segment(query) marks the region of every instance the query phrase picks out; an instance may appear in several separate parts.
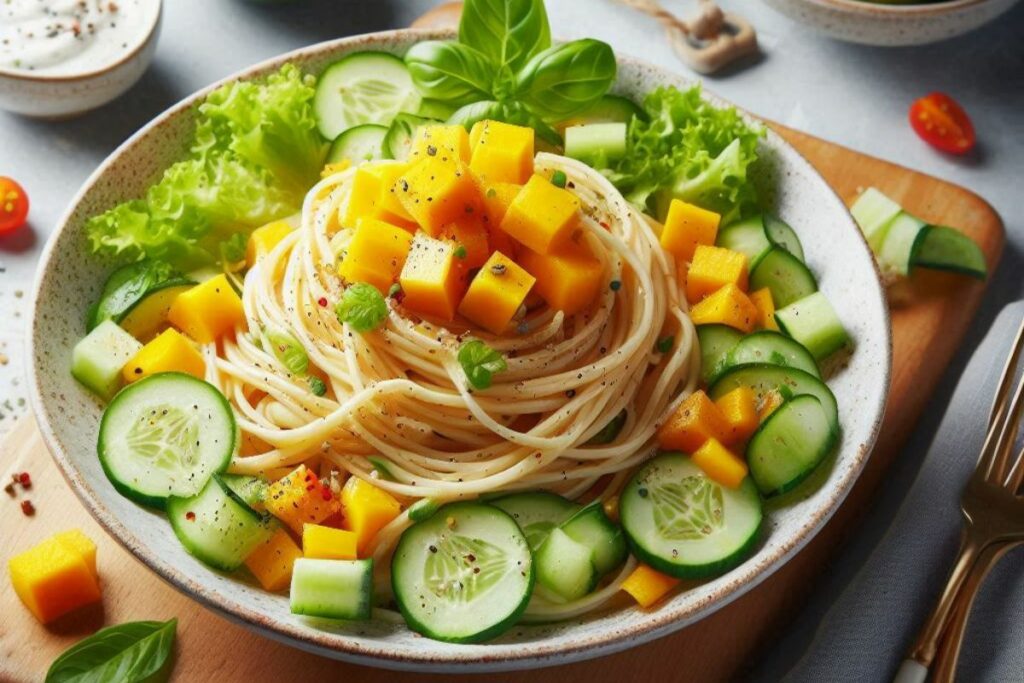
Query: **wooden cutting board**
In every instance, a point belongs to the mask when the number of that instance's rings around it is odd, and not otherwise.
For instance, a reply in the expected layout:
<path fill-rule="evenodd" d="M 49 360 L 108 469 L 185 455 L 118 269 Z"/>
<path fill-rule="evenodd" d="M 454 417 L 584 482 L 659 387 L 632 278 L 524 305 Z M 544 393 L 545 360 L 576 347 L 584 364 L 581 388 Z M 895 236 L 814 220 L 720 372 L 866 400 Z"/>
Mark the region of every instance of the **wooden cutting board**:
<path fill-rule="evenodd" d="M 49 628 L 38 625 L 14 594 L 5 571 L 0 571 L 0 681 L 41 681 L 52 659 L 74 642 L 101 627 L 131 620 L 179 618 L 177 659 L 172 680 L 181 682 L 262 680 L 278 682 L 328 680 L 394 681 L 413 677 L 354 665 L 311 655 L 257 635 L 206 610 L 166 584 L 104 533 L 72 494 L 48 454 L 34 421 L 29 417 L 21 421 L 0 445 L 0 472 L 30 471 L 34 488 L 15 499 L 0 492 L 0 567 L 9 557 L 57 531 L 79 527 L 97 542 L 104 593 L 103 606 L 70 615 Z M 751 592 L 700 622 L 658 641 L 596 660 L 530 672 L 461 677 L 465 681 L 528 681 L 532 683 L 608 680 L 723 681 L 737 678 L 798 608 L 837 545 L 854 527 L 884 473 L 900 450 L 972 320 L 987 284 L 948 274 L 920 272 L 892 305 L 894 355 L 890 399 L 880 438 L 859 481 L 837 514 L 800 553 Z M 1005 241 L 1000 216 L 982 199 L 964 188 L 772 123 L 772 127 L 802 152 L 849 205 L 865 186 L 874 185 L 923 219 L 961 228 L 981 245 L 991 270 L 996 268 Z M 30 498 L 38 510 L 31 519 L 22 515 L 17 501 Z M 420 676 L 416 680 L 450 680 L 450 676 Z"/>

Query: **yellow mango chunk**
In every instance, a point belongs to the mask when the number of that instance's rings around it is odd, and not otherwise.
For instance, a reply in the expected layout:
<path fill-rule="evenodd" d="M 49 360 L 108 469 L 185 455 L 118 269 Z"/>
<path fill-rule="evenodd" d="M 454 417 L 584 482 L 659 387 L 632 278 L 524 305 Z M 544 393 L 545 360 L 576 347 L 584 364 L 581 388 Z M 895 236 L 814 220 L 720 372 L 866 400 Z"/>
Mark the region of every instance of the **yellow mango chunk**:
<path fill-rule="evenodd" d="M 245 565 L 256 578 L 264 589 L 270 591 L 278 591 L 287 588 L 290 584 L 293 567 L 295 560 L 303 556 L 303 552 L 292 538 L 288 531 L 282 528 L 277 530 L 267 541 L 253 550 L 245 560 Z"/>
<path fill-rule="evenodd" d="M 57 537 L 51 537 L 32 548 L 9 559 L 8 568 L 14 590 L 24 604 L 42 624 L 49 623 L 74 610 L 101 600 L 100 586 L 94 569 L 89 566 L 89 559 L 78 552 L 76 544 Z"/>
<path fill-rule="evenodd" d="M 370 283 L 385 295 L 401 272 L 412 244 L 413 236 L 401 227 L 373 218 L 363 218 L 358 221 L 352 238 L 338 267 L 338 274 L 350 283 L 363 282 Z"/>
<path fill-rule="evenodd" d="M 169 321 L 188 336 L 202 344 L 212 343 L 225 334 L 245 324 L 245 315 L 241 299 L 222 273 L 178 295 L 171 307 L 167 317 Z"/>
<path fill-rule="evenodd" d="M 534 146 L 534 132 L 532 128 L 495 121 L 486 120 L 475 123 L 469 136 L 472 152 L 470 167 L 478 176 L 489 182 L 525 183 L 533 172 Z"/>
<path fill-rule="evenodd" d="M 176 330 L 169 328 L 148 343 L 124 366 L 122 373 L 126 382 L 132 382 L 157 373 L 166 372 L 182 372 L 201 379 L 205 377 L 205 361 L 192 342 Z"/>
<path fill-rule="evenodd" d="M 733 489 L 738 488 L 748 473 L 747 464 L 740 458 L 731 452 L 716 439 L 711 438 L 692 454 L 691 460 L 701 468 L 709 478 L 723 485 Z"/>
<path fill-rule="evenodd" d="M 727 439 L 730 432 L 730 427 L 720 409 L 707 395 L 704 391 L 698 390 L 686 398 L 669 418 L 659 429 L 657 433 L 659 444 L 662 448 L 692 453 L 702 446 L 706 441 L 713 438 L 720 440 Z"/>
<path fill-rule="evenodd" d="M 372 171 L 369 166 L 363 165 L 356 170 L 353 176 L 348 199 L 339 209 L 339 222 L 344 227 L 351 228 L 355 226 L 360 218 L 371 216 L 382 187 L 382 183 L 380 177 Z"/>
<path fill-rule="evenodd" d="M 395 224 L 414 233 L 417 227 L 413 218 L 404 207 L 399 198 L 397 185 L 401 176 L 408 170 L 408 163 L 386 163 L 371 167 L 371 171 L 377 175 L 380 181 L 378 193 L 371 216 Z"/>
<path fill-rule="evenodd" d="M 378 531 L 397 517 L 401 512 L 401 506 L 397 500 L 388 493 L 353 475 L 348 479 L 341 492 L 344 529 L 355 533 L 359 556 L 364 556 Z"/>
<path fill-rule="evenodd" d="M 563 311 L 567 315 L 572 315 L 592 305 L 597 299 L 603 280 L 603 268 L 601 263 L 584 248 L 570 242 L 560 249 L 544 255 L 525 249 L 518 259 L 522 266 L 536 278 L 536 290 L 552 308 Z"/>
<path fill-rule="evenodd" d="M 411 217 L 399 201 L 395 188 L 398 179 L 407 168 L 407 164 L 370 164 L 360 166 L 354 174 L 348 199 L 339 210 L 339 222 L 344 227 L 355 227 L 361 218 L 375 218 L 412 231 L 416 227 Z"/>
<path fill-rule="evenodd" d="M 756 308 L 758 313 L 757 325 L 759 328 L 778 331 L 779 329 L 774 317 L 775 307 L 770 288 L 764 287 L 749 294 L 749 298 Z"/>
<path fill-rule="evenodd" d="M 97 548 L 94 542 L 79 529 L 73 529 L 63 532 L 58 533 L 52 537 L 60 543 L 64 544 L 66 548 L 82 557 L 93 576 L 98 578 L 97 565 L 96 559 L 97 555 Z"/>
<path fill-rule="evenodd" d="M 412 241 L 412 246 L 399 279 L 403 294 L 402 305 L 421 314 L 447 320 L 454 318 L 461 297 L 465 289 L 465 280 L 455 257 L 456 246 L 453 242 L 435 239 L 419 232 Z"/>
<path fill-rule="evenodd" d="M 715 401 L 730 427 L 729 438 L 722 440 L 725 444 L 730 446 L 744 442 L 755 432 L 759 424 L 756 395 L 750 387 L 741 386 L 730 391 Z"/>
<path fill-rule="evenodd" d="M 519 310 L 536 281 L 533 276 L 502 253 L 495 251 L 473 279 L 458 309 L 459 313 L 471 321 L 496 335 L 502 333 Z"/>
<path fill-rule="evenodd" d="M 445 225 L 483 212 L 483 199 L 479 188 L 467 165 L 461 161 L 453 159 L 445 160 L 439 156 L 429 156 L 413 163 L 401 177 L 395 190 L 400 202 L 421 228 L 433 237 L 437 237 Z"/>
<path fill-rule="evenodd" d="M 317 524 L 339 511 L 341 507 L 338 497 L 333 495 L 330 489 L 320 482 L 314 473 L 300 464 L 296 469 L 269 486 L 265 503 L 267 511 L 289 526 L 297 534 L 302 534 L 304 524 L 309 523 Z"/>
<path fill-rule="evenodd" d="M 413 161 L 428 157 L 439 156 L 443 157 L 451 155 L 465 163 L 469 163 L 471 158 L 471 151 L 468 132 L 462 125 L 447 125 L 437 124 L 421 126 L 415 133 L 408 158 Z"/>
<path fill-rule="evenodd" d="M 314 524 L 304 524 L 302 539 L 302 548 L 304 557 L 311 558 L 352 560 L 357 558 L 357 535 L 352 531 Z"/>
<path fill-rule="evenodd" d="M 456 247 L 456 253 L 461 269 L 467 270 L 480 267 L 487 259 L 491 252 L 489 236 L 487 231 L 479 221 L 463 219 L 446 225 L 442 230 L 442 237 L 455 243 Z M 463 251 L 458 251 L 461 246 Z"/>
<path fill-rule="evenodd" d="M 681 580 L 661 573 L 644 564 L 639 564 L 636 568 L 621 584 L 621 588 L 630 595 L 643 607 L 649 607 L 657 602 L 676 586 Z"/>
<path fill-rule="evenodd" d="M 281 220 L 269 223 L 256 229 L 250 234 L 246 250 L 246 261 L 247 267 L 251 268 L 263 257 L 271 251 L 294 229 L 287 221 Z"/>
<path fill-rule="evenodd" d="M 746 333 L 753 330 L 758 318 L 758 310 L 746 295 L 734 284 L 729 283 L 695 305 L 690 311 L 691 320 L 697 325 L 713 323 L 719 323 L 727 325 Z"/>
<path fill-rule="evenodd" d="M 660 242 L 663 248 L 670 253 L 680 262 L 686 262 L 691 260 L 698 245 L 714 246 L 721 217 L 716 213 L 673 198 L 660 237 Z"/>
<path fill-rule="evenodd" d="M 546 254 L 566 243 L 578 225 L 578 211 L 580 204 L 578 198 L 569 191 L 554 185 L 541 175 L 533 175 L 511 203 L 500 225 L 501 229 L 513 238 L 537 253 Z"/>
<path fill-rule="evenodd" d="M 718 247 L 701 244 L 697 246 L 687 273 L 686 286 L 686 294 L 689 302 L 693 303 L 731 283 L 743 291 L 747 291 L 748 276 L 747 258 L 745 254 Z"/>
<path fill-rule="evenodd" d="M 489 227 L 495 228 L 500 225 L 509 207 L 522 188 L 522 185 L 510 183 L 493 183 L 484 185 L 484 208 L 486 220 Z"/>

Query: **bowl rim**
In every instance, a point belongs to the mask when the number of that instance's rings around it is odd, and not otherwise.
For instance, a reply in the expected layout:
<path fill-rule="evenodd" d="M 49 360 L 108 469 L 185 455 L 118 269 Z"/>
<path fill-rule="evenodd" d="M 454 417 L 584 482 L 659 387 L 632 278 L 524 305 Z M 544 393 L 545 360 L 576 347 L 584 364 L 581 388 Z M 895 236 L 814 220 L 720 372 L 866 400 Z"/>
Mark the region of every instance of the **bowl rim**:
<path fill-rule="evenodd" d="M 96 78 L 110 73 L 137 58 L 156 35 L 157 29 L 161 24 L 163 11 L 163 0 L 153 0 L 156 4 L 156 9 L 148 26 L 140 32 L 140 36 L 127 52 L 109 64 L 87 71 L 61 75 L 35 74 L 31 71 L 10 69 L 0 66 L 0 78 L 45 84 L 76 83 Z M 120 145 L 115 152 L 121 149 Z"/>
<path fill-rule="evenodd" d="M 880 15 L 898 15 L 904 17 L 913 17 L 939 15 L 993 1 L 991 0 L 944 0 L 928 2 L 891 3 L 885 2 L 873 2 L 869 0 L 801 0 L 805 3 L 831 9 L 837 9 L 854 13 Z"/>
<path fill-rule="evenodd" d="M 883 318 L 885 343 L 880 356 L 883 391 L 866 399 L 875 414 L 864 440 L 853 446 L 853 459 L 830 499 L 803 520 L 792 541 L 748 566 L 745 574 L 722 587 L 714 599 L 695 606 L 649 612 L 644 623 L 631 627 L 609 626 L 600 633 L 569 644 L 550 645 L 542 638 L 512 652 L 489 654 L 479 646 L 453 646 L 442 649 L 399 649 L 384 640 L 371 647 L 328 631 L 316 631 L 273 619 L 237 600 L 224 599 L 215 589 L 201 585 L 139 541 L 102 502 L 63 449 L 46 408 L 35 341 L 39 319 L 40 290 L 59 236 L 68 226 L 78 205 L 102 176 L 118 162 L 122 153 L 158 126 L 193 107 L 195 103 L 220 86 L 296 60 L 310 58 L 360 44 L 371 49 L 380 43 L 452 38 L 453 30 L 406 28 L 355 35 L 318 43 L 271 57 L 199 89 L 162 112 L 118 146 L 84 182 L 63 213 L 42 252 L 33 289 L 32 316 L 27 330 L 30 353 L 29 376 L 32 407 L 50 454 L 77 497 L 108 534 L 158 576 L 179 591 L 219 615 L 277 641 L 317 654 L 373 667 L 424 672 L 495 672 L 559 665 L 610 654 L 659 638 L 703 619 L 753 589 L 781 567 L 814 538 L 846 498 L 863 469 L 879 433 L 887 405 L 891 375 L 892 347 L 890 316 L 877 266 L 866 242 L 840 198 L 804 156 L 767 125 L 765 136 L 808 168 L 822 190 L 844 210 L 846 220 L 875 275 L 872 292 Z M 673 71 L 616 51 L 617 61 L 680 78 Z M 701 95 L 719 106 L 737 106 L 705 90 Z M 761 124 L 765 121 L 738 107 L 740 114 Z"/>

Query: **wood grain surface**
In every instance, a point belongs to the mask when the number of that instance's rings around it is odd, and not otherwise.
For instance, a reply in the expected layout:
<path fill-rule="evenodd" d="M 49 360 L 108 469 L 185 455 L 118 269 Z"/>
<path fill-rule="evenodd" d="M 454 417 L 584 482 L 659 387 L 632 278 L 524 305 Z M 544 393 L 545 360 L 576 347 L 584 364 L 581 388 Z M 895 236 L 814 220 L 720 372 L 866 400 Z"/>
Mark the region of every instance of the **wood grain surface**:
<path fill-rule="evenodd" d="M 52 461 L 31 418 L 25 418 L 0 445 L 0 474 L 15 469 L 31 472 L 34 488 L 16 500 L 0 492 L 0 567 L 13 555 L 57 531 L 78 526 L 97 542 L 104 594 L 103 607 L 68 616 L 48 628 L 39 625 L 16 599 L 5 570 L 0 571 L 0 681 L 41 681 L 50 662 L 68 646 L 100 627 L 130 620 L 179 618 L 177 660 L 172 681 L 292 681 L 347 680 L 351 681 L 452 680 L 447 676 L 405 675 L 348 664 L 301 652 L 252 633 L 204 609 L 163 582 L 103 532 L 70 491 Z M 916 273 L 911 285 L 895 293 L 892 309 L 894 352 L 891 396 L 880 438 L 863 474 L 837 514 L 801 552 L 754 590 L 702 621 L 655 642 L 597 660 L 528 672 L 459 677 L 463 681 L 518 681 L 534 683 L 611 680 L 688 681 L 723 681 L 736 679 L 799 607 L 828 558 L 849 531 L 906 439 L 970 323 L 985 289 L 985 283 L 945 274 Z M 1000 218 L 983 199 L 960 187 L 780 126 L 772 126 L 804 154 L 848 204 L 868 185 L 875 185 L 921 218 L 961 228 L 980 244 L 993 271 L 1005 240 Z M 17 502 L 28 495 L 38 510 L 32 519 L 22 516 Z"/>

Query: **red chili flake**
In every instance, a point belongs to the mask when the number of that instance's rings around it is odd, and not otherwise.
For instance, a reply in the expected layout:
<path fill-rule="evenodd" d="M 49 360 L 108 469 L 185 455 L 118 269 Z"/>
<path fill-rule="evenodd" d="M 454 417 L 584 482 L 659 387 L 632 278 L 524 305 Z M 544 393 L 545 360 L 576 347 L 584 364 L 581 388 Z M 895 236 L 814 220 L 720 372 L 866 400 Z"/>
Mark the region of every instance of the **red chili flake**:
<path fill-rule="evenodd" d="M 306 486 L 306 491 L 313 491 L 316 487 L 316 485 L 314 484 L 310 484 Z"/>
<path fill-rule="evenodd" d="M 610 226 L 607 222 L 603 221 L 599 222 L 599 225 L 607 230 L 610 230 Z"/>
<path fill-rule="evenodd" d="M 28 472 L 24 472 L 19 475 L 19 482 L 24 489 L 30 489 L 32 485 L 30 474 Z"/>
<path fill-rule="evenodd" d="M 322 497 L 324 501 L 331 501 L 333 496 L 332 492 L 329 486 L 324 485 L 322 488 Z"/>
<path fill-rule="evenodd" d="M 22 511 L 25 516 L 33 516 L 35 513 L 35 508 L 33 504 L 28 500 L 23 500 L 20 505 Z"/>
<path fill-rule="evenodd" d="M 194 521 L 196 517 L 195 513 L 192 511 L 188 511 L 185 516 L 188 521 Z"/>
<path fill-rule="evenodd" d="M 328 303 L 328 301 L 326 297 L 322 297 L 318 299 L 318 304 L 322 307 L 327 307 Z"/>

